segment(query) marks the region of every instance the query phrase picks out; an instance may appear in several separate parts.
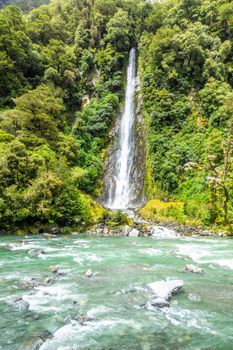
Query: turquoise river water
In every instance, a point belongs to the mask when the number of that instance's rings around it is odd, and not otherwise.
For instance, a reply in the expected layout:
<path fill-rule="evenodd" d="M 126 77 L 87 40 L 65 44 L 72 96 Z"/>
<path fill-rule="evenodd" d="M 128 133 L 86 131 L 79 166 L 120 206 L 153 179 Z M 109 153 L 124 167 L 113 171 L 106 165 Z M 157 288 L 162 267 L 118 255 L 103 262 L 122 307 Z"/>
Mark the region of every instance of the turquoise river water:
<path fill-rule="evenodd" d="M 79 349 L 114 350 L 216 349 L 233 350 L 233 243 L 232 239 L 198 238 L 183 238 L 169 239 L 81 236 L 63 237 L 47 240 L 41 236 L 30 236 L 23 238 L 12 236 L 2 236 L 0 246 L 0 350 L 74 350 Z M 167 279 L 183 279 L 185 288 L 182 293 L 172 296 L 170 307 L 149 311 L 144 305 L 149 298 L 148 292 L 144 288 L 147 283 Z M 20 284 L 20 279 L 27 276 L 34 278 L 40 283 L 34 289 L 25 289 Z M 184 266 L 188 263 L 204 268 L 205 274 L 195 274 L 184 272 Z M 29 303 L 29 309 L 19 309 L 11 302 L 14 297 L 21 297 Z M 57 275 L 49 270 L 50 265 L 57 265 L 64 274 Z M 93 271 L 93 276 L 89 278 L 84 275 L 89 268 Z M 48 284 L 43 283 L 46 277 L 56 277 Z M 80 322 L 79 315 L 86 315 L 86 322 Z M 43 344 L 37 341 L 43 339 Z"/>

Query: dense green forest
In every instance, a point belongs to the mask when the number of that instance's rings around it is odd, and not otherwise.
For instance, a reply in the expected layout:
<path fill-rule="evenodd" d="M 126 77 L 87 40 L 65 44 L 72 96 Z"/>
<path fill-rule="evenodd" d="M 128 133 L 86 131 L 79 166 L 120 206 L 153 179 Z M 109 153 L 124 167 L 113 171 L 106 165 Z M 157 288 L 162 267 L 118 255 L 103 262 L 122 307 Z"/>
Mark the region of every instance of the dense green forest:
<path fill-rule="evenodd" d="M 232 166 L 233 90 L 233 0 L 183 0 L 165 1 L 161 3 L 138 0 L 52 0 L 49 5 L 43 5 L 26 14 L 17 6 L 9 5 L 0 11 L 0 154 L 0 206 L 1 228 L 5 229 L 38 223 L 85 226 L 94 222 L 99 217 L 107 214 L 91 199 L 100 196 L 105 151 L 111 140 L 109 132 L 122 105 L 124 93 L 125 73 L 129 50 L 133 46 L 137 47 L 138 63 L 143 101 L 142 112 L 147 128 L 148 142 L 147 146 L 150 196 L 157 199 L 149 202 L 141 213 L 150 218 L 159 218 L 197 225 L 224 227 L 230 231 L 233 218 L 233 170 Z"/>
<path fill-rule="evenodd" d="M 48 4 L 49 2 L 49 0 L 1 0 L 0 4 L 0 8 L 2 8 L 10 4 L 16 5 L 20 7 L 23 11 L 27 11 L 27 12 L 35 8 L 41 6 L 39 5 Z"/>

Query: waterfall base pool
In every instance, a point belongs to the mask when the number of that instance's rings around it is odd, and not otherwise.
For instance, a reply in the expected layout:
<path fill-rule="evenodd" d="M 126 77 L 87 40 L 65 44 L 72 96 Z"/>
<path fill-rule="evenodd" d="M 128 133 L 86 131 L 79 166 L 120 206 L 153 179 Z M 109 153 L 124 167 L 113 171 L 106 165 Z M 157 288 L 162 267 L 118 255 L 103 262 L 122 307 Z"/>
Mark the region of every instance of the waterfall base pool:
<path fill-rule="evenodd" d="M 73 350 L 86 349 L 101 350 L 212 349 L 233 350 L 233 241 L 229 239 L 202 238 L 156 239 L 150 238 L 76 237 L 60 237 L 50 240 L 39 237 L 28 237 L 24 239 L 12 236 L 1 237 L 0 250 L 0 329 L 0 349 L 5 350 Z M 172 297 L 170 307 L 161 309 L 149 310 L 144 306 L 149 297 L 144 288 L 147 283 L 167 279 L 182 279 L 184 283 L 184 291 Z M 183 269 L 189 262 L 205 269 L 205 274 L 184 273 Z M 34 289 L 26 289 L 21 286 L 20 280 L 27 275 L 39 284 Z M 29 305 L 28 309 L 17 308 L 12 298 L 21 296 Z M 58 265 L 60 273 L 49 271 L 50 265 Z M 89 278 L 84 275 L 89 268 L 94 274 Z"/>

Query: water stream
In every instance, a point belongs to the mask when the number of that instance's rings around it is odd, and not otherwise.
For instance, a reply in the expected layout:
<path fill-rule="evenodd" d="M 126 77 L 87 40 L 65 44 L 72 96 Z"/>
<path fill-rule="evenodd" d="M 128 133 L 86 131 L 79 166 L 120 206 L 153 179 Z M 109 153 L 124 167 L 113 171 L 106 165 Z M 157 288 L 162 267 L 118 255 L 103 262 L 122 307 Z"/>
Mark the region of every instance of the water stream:
<path fill-rule="evenodd" d="M 59 237 L 49 241 L 39 236 L 22 238 L 7 236 L 0 239 L 0 350 L 78 350 L 83 349 L 104 350 L 109 349 L 114 350 L 213 349 L 231 350 L 233 342 L 232 322 L 233 306 L 233 242 L 229 239 L 201 238 L 141 238 L 111 237 L 107 238 L 95 236 Z M 173 297 L 169 308 L 150 310 L 143 307 L 149 296 L 144 289 L 146 283 L 167 279 L 182 279 L 184 283 L 184 292 Z M 20 284 L 20 279 L 26 276 L 35 278 L 40 284 L 33 289 L 25 289 Z M 205 269 L 205 274 L 184 273 L 183 269 L 186 263 L 193 263 Z M 12 302 L 12 298 L 22 296 L 30 305 L 28 310 L 19 310 Z M 58 265 L 63 274 L 58 276 L 49 270 L 50 265 Z M 90 319 L 83 323 L 76 318 L 80 315 L 87 315 Z M 49 276 L 55 279 L 45 286 L 40 283 Z M 92 269 L 94 275 L 89 278 L 84 275 L 88 269 Z M 43 337 L 44 343 L 36 347 Z"/>
<path fill-rule="evenodd" d="M 116 152 L 115 157 L 114 181 L 110 181 L 109 197 L 107 203 L 107 207 L 114 209 L 125 209 L 129 207 L 131 200 L 131 187 L 133 180 L 131 176 L 131 172 L 134 154 L 134 126 L 135 107 L 134 104 L 135 91 L 136 73 L 136 55 L 135 50 L 133 47 L 130 52 L 129 61 L 127 72 L 127 81 L 125 97 L 125 105 L 123 113 L 121 117 L 119 137 L 119 147 Z"/>

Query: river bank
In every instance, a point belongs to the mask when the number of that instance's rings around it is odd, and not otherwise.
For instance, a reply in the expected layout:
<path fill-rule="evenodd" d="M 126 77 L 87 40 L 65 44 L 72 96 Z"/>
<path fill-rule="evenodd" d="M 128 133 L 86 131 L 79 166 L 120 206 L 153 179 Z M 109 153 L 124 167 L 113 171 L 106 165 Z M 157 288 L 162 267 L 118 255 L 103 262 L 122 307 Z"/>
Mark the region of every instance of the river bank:
<path fill-rule="evenodd" d="M 105 219 L 98 219 L 99 223 L 86 226 L 87 225 L 81 225 L 70 227 L 64 227 L 54 224 L 42 224 L 38 223 L 33 225 L 27 225 L 6 231 L 0 232 L 0 235 L 6 235 L 12 232 L 17 235 L 22 236 L 30 234 L 35 235 L 41 234 L 46 238 L 56 238 L 57 235 L 72 235 L 87 234 L 103 236 L 121 236 L 144 237 L 156 236 L 159 237 L 170 237 L 191 236 L 195 237 L 208 236 L 226 237 L 231 235 L 225 231 L 216 231 L 198 226 L 182 225 L 175 222 L 167 222 L 155 220 L 146 220 L 141 217 L 139 210 L 135 209 L 111 212 L 107 212 Z"/>

